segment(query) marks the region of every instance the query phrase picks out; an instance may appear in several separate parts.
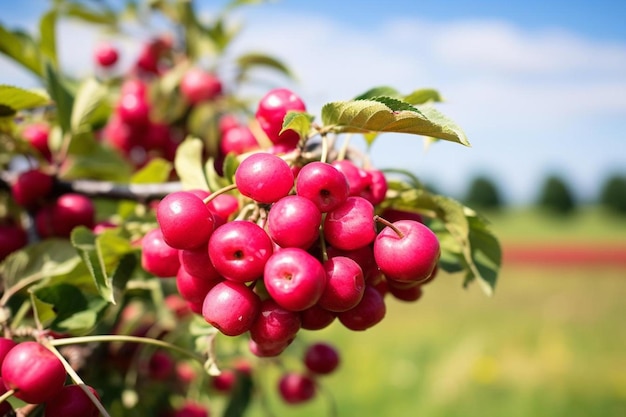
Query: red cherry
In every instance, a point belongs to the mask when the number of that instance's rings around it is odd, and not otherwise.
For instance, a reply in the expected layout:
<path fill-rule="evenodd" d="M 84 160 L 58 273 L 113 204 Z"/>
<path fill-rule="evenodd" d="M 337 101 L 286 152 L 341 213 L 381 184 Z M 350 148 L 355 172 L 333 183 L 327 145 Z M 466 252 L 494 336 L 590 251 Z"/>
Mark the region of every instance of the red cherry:
<path fill-rule="evenodd" d="M 158 277 L 173 277 L 177 275 L 180 265 L 178 250 L 169 246 L 165 241 L 160 228 L 155 228 L 146 233 L 141 241 L 142 250 L 141 257 L 141 263 L 143 268 L 148 272 Z"/>
<path fill-rule="evenodd" d="M 28 241 L 28 236 L 25 230 L 19 226 L 10 224 L 4 225 L 0 224 L 0 261 L 4 260 L 7 256 L 15 251 L 20 249 L 27 245 Z"/>
<path fill-rule="evenodd" d="M 190 68 L 183 76 L 180 83 L 180 89 L 181 93 L 187 100 L 191 104 L 197 104 L 203 101 L 211 100 L 221 94 L 222 90 L 222 83 L 215 75 L 198 68 Z"/>
<path fill-rule="evenodd" d="M 424 224 L 410 220 L 401 220 L 392 224 L 397 231 L 388 226 L 379 233 L 374 243 L 374 257 L 379 268 L 386 277 L 398 281 L 413 281 L 417 282 L 425 280 L 430 276 L 438 261 L 440 254 L 440 246 L 437 236 Z M 398 235 L 398 230 L 402 235 Z"/>
<path fill-rule="evenodd" d="M 327 343 L 319 342 L 309 346 L 305 352 L 304 359 L 304 363 L 308 370 L 315 374 L 319 374 L 324 375 L 329 374 L 336 370 L 339 365 L 340 360 L 339 355 L 335 347 Z"/>
<path fill-rule="evenodd" d="M 116 47 L 109 43 L 100 43 L 96 48 L 94 52 L 94 56 L 97 64 L 103 67 L 107 68 L 112 66 L 116 64 L 119 58 L 119 53 Z"/>
<path fill-rule="evenodd" d="M 203 303 L 202 314 L 205 320 L 224 334 L 228 336 L 235 336 L 240 335 L 248 331 L 256 319 L 259 313 L 261 305 L 260 298 L 250 288 L 243 284 L 226 280 L 215 285 L 208 293 Z"/>
<path fill-rule="evenodd" d="M 315 396 L 316 390 L 316 386 L 313 378 L 307 375 L 290 372 L 285 374 L 280 378 L 278 387 L 280 395 L 287 404 L 298 404 L 306 402 L 310 400 Z"/>
<path fill-rule="evenodd" d="M 288 164 L 278 156 L 267 153 L 255 153 L 243 160 L 235 172 L 235 182 L 241 194 L 254 200 L 261 203 L 271 203 L 275 202 L 289 194 L 294 184 L 294 176 Z"/>
<path fill-rule="evenodd" d="M 63 387 L 66 377 L 66 371 L 60 360 L 49 350 L 37 342 L 27 341 L 18 344 L 7 353 L 2 364 L 1 376 L 6 388 L 15 390 L 15 397 L 32 404 L 38 404 L 55 397 Z"/>
<path fill-rule="evenodd" d="M 299 139 L 298 135 L 295 131 L 291 130 L 286 131 L 281 134 L 284 118 L 288 111 L 297 111 L 302 112 L 306 111 L 306 107 L 302 99 L 289 89 L 283 88 L 269 90 L 260 100 L 255 116 L 261 127 L 273 143 L 286 142 L 295 145 Z"/>
<path fill-rule="evenodd" d="M 96 406 L 79 385 L 67 385 L 56 395 L 45 404 L 45 408 L 44 417 L 97 417 L 101 414 Z M 99 400 L 99 396 L 95 390 L 90 385 L 85 387 Z"/>
<path fill-rule="evenodd" d="M 285 248 L 274 253 L 267 261 L 263 276 L 265 286 L 269 294 L 280 306 L 293 311 L 301 311 L 311 307 L 317 303 L 326 285 L 326 273 L 320 261 L 302 249 L 296 248 Z"/>

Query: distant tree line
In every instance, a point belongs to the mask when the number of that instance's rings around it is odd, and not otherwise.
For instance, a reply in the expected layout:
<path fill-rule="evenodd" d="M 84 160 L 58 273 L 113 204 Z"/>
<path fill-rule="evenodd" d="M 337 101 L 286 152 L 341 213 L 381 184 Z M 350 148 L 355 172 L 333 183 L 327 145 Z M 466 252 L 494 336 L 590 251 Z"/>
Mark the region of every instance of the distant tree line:
<path fill-rule="evenodd" d="M 580 203 L 565 178 L 559 175 L 551 174 L 546 177 L 540 187 L 535 201 L 535 205 L 549 212 L 557 214 L 566 214 L 574 212 Z M 471 179 L 466 193 L 461 200 L 468 206 L 480 210 L 498 210 L 506 205 L 496 182 L 487 176 L 479 175 Z M 616 214 L 626 216 L 626 174 L 613 174 L 608 176 L 601 186 L 598 195 L 593 202 L 603 207 L 608 211 Z"/>

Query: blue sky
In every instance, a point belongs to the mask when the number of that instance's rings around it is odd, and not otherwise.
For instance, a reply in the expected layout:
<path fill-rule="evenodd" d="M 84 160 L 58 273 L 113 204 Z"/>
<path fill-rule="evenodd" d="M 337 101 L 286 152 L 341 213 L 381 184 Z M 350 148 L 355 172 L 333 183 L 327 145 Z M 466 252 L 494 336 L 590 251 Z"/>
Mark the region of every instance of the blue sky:
<path fill-rule="evenodd" d="M 411 170 L 444 192 L 461 196 L 473 175 L 484 174 L 494 178 L 508 201 L 521 204 L 533 202 L 544 176 L 553 173 L 565 176 L 580 199 L 594 199 L 603 179 L 614 172 L 626 173 L 626 27 L 626 1 L 469 1 L 424 2 L 407 0 L 383 1 L 279 0 L 264 5 L 245 7 L 233 17 L 244 29 L 230 53 L 258 50 L 273 54 L 289 64 L 299 77 L 299 83 L 285 83 L 303 97 L 311 113 L 316 114 L 325 102 L 350 98 L 374 86 L 389 85 L 406 92 L 423 87 L 439 88 L 446 101 L 438 107 L 464 128 L 472 144 L 471 149 L 445 142 L 435 144 L 426 151 L 421 139 L 406 135 L 382 135 L 371 150 L 374 164 L 381 167 L 395 166 Z M 60 31 L 62 61 L 70 69 L 90 68 L 89 50 L 104 34 L 88 35 L 77 25 L 68 24 Z M 41 0 L 0 6 L 0 21 L 4 24 L 31 24 L 48 2 Z M 30 81 L 0 59 L 0 81 L 25 85 Z M 223 2 L 199 1 L 198 5 L 209 18 L 213 7 Z"/>

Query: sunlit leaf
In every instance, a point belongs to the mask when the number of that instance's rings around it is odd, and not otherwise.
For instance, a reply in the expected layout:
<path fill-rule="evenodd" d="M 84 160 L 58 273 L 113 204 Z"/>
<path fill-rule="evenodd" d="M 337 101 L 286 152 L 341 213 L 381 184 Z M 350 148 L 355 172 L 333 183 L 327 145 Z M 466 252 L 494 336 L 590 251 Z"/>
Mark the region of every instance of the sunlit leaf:
<path fill-rule="evenodd" d="M 81 262 L 80 258 L 70 243 L 64 239 L 57 239 L 51 238 L 28 246 L 9 255 L 0 266 L 0 273 L 4 278 L 4 282 L 5 288 L 10 287 L 19 281 L 24 280 L 34 281 L 61 275 L 68 274 L 78 266 Z"/>
<path fill-rule="evenodd" d="M 133 175 L 130 182 L 133 183 L 151 183 L 158 184 L 167 181 L 170 176 L 172 168 L 172 164 L 167 160 L 160 158 L 153 158 L 147 165 L 143 167 Z"/>
<path fill-rule="evenodd" d="M 407 133 L 434 137 L 470 146 L 463 131 L 451 120 L 433 108 L 427 107 L 416 108 L 407 103 L 390 98 L 384 99 L 379 97 L 375 99 L 334 102 L 324 105 L 322 109 L 322 120 L 325 126 L 332 127 L 338 132 L 366 133 L 375 132 L 386 132 Z"/>
<path fill-rule="evenodd" d="M 240 71 L 238 76 L 239 80 L 247 79 L 246 75 L 248 71 L 258 68 L 265 68 L 276 71 L 292 79 L 294 76 L 290 69 L 283 62 L 278 59 L 268 55 L 260 53 L 248 53 L 237 57 L 236 62 Z"/>
<path fill-rule="evenodd" d="M 400 98 L 401 95 L 395 88 L 387 86 L 380 86 L 371 89 L 357 96 L 352 100 L 365 100 L 370 99 L 374 97 L 379 97 L 383 96 L 395 98 Z"/>
<path fill-rule="evenodd" d="M 63 82 L 59 73 L 49 64 L 46 64 L 46 77 L 48 85 L 48 90 L 52 99 L 56 106 L 56 110 L 59 123 L 64 132 L 69 132 L 71 127 L 72 111 L 74 99 L 68 88 Z"/>
<path fill-rule="evenodd" d="M 430 102 L 442 102 L 443 100 L 440 94 L 437 90 L 433 89 L 418 89 L 407 95 L 402 98 L 405 102 L 415 105 L 424 104 Z"/>
<path fill-rule="evenodd" d="M 100 314 L 107 304 L 105 301 L 100 298 L 87 295 L 82 292 L 76 287 L 66 284 L 59 284 L 55 285 L 46 285 L 36 289 L 34 293 L 37 299 L 44 303 L 50 305 L 55 316 L 49 325 L 52 330 L 77 334 L 86 332 L 93 328 L 97 323 Z M 39 319 L 50 319 L 44 316 Z"/>
<path fill-rule="evenodd" d="M 46 105 L 50 103 L 50 98 L 45 91 L 24 89 L 23 88 L 7 85 L 0 85 L 0 117 L 7 116 L 13 116 L 17 111 L 39 107 Z"/>
<path fill-rule="evenodd" d="M 38 77 L 44 77 L 44 67 L 40 51 L 38 46 L 30 34 L 20 31 L 10 31 L 0 24 L 0 52 L 8 57 L 18 64 L 29 70 Z"/>
<path fill-rule="evenodd" d="M 314 117 L 308 113 L 293 111 L 288 111 L 284 118 L 283 124 L 280 133 L 282 133 L 287 130 L 294 130 L 302 138 L 308 137 Z"/>
<path fill-rule="evenodd" d="M 56 35 L 57 12 L 55 10 L 51 10 L 43 14 L 39 22 L 40 37 L 39 40 L 39 47 L 41 52 L 54 67 L 58 66 L 57 58 Z"/>
<path fill-rule="evenodd" d="M 115 303 L 112 287 L 112 278 L 108 276 L 104 265 L 104 261 L 96 245 L 96 240 L 97 236 L 90 230 L 85 227 L 80 226 L 73 230 L 71 236 L 71 242 L 78 252 L 83 260 L 92 276 L 100 294 L 104 299 L 112 303 Z"/>
<path fill-rule="evenodd" d="M 208 185 L 204 174 L 203 163 L 203 145 L 200 139 L 192 137 L 188 137 L 179 145 L 176 154 L 174 164 L 177 173 L 182 183 L 183 189 L 189 190 L 192 189 L 207 189 Z"/>
<path fill-rule="evenodd" d="M 76 133 L 83 125 L 88 123 L 91 115 L 100 106 L 107 96 L 107 88 L 102 84 L 93 78 L 87 78 L 80 86 L 76 94 L 72 110 L 71 119 L 71 130 Z"/>

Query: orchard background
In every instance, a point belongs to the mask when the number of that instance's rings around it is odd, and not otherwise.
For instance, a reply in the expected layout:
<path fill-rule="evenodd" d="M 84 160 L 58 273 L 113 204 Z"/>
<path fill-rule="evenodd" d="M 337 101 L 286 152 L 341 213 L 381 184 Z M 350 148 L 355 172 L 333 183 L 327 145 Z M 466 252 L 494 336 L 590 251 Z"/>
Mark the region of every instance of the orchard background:
<path fill-rule="evenodd" d="M 2 117 L 3 242 L 23 242 L 1 263 L 5 336 L 17 341 L 36 340 L 61 354 L 77 375 L 68 375 L 67 384 L 84 382 L 95 389 L 109 415 L 352 415 L 428 413 L 432 415 L 556 415 L 621 415 L 625 406 L 623 363 L 619 347 L 626 337 L 618 321 L 622 312 L 624 221 L 617 219 L 610 224 L 596 209 L 579 213 L 575 228 L 529 213 L 487 213 L 493 224 L 456 200 L 429 190 L 412 173 L 389 167 L 386 198 L 373 204 L 383 218 L 390 208 L 417 216 L 436 232 L 442 251 L 436 280 L 415 286 L 408 304 L 374 281 L 385 298 L 385 318 L 365 332 L 350 332 L 338 319 L 320 331 L 302 330 L 279 354 L 256 355 L 248 346 L 248 334 L 236 337 L 221 335 L 180 300 L 175 273 L 156 274 L 146 265 L 144 235 L 158 227 L 157 201 L 178 190 L 203 189 L 206 195 L 232 184 L 241 161 L 258 147 L 276 153 L 296 167 L 318 160 L 352 159 L 364 170 L 377 171 L 359 149 L 350 148 L 349 137 L 364 135 L 366 143 L 383 143 L 388 132 L 404 132 L 434 143 L 439 140 L 469 144 L 461 128 L 438 110 L 439 91 L 428 88 L 403 93 L 389 86 L 376 86 L 351 100 L 340 97 L 322 108 L 291 114 L 279 124 L 297 140 L 277 140 L 263 128 L 255 111 L 262 97 L 240 95 L 259 69 L 272 71 L 286 80 L 293 74 L 282 62 L 257 50 L 228 62 L 220 58 L 236 34 L 228 29 L 229 8 L 207 24 L 195 14 L 191 2 L 151 2 L 153 9 L 128 8 L 133 19 L 148 13 L 171 22 L 175 30 L 154 36 L 124 72 L 117 68 L 114 50 L 91 51 L 96 62 L 94 74 L 78 80 L 65 73 L 56 60 L 55 25 L 66 17 L 91 23 L 114 39 L 120 34 L 120 12 L 79 2 L 60 2 L 41 18 L 40 34 L 25 35 L 14 28 L 3 27 L 0 50 L 41 79 L 41 91 L 6 85 L 0 89 Z M 608 242 L 616 260 L 569 268 L 561 264 L 547 268 L 526 260 L 520 265 L 507 249 L 509 241 L 555 242 L 564 228 L 568 239 L 586 248 L 589 242 Z M 278 382 L 288 372 L 312 377 L 302 361 L 308 346 L 321 340 L 335 347 L 340 356 L 339 370 L 313 377 L 312 398 L 296 390 L 296 405 L 288 404 Z M 95 206 L 95 219 L 60 229 L 59 219 L 41 224 L 48 206 L 67 194 L 85 195 Z M 225 217 L 262 216 L 267 204 L 241 205 L 246 197 L 228 190 L 240 205 Z M 51 400 L 29 407 L 13 396 L 8 400 L 25 415 L 52 415 Z M 190 93 L 183 80 L 193 67 L 204 69 L 195 82 L 210 86 Z M 14 188 L 23 171 L 32 169 L 45 175 L 25 184 L 21 198 Z M 42 122 L 47 126 L 44 145 L 34 143 L 26 128 Z M 245 132 L 227 146 L 226 121 L 234 122 Z M 588 301 L 588 278 L 593 273 L 597 305 Z M 497 277 L 505 273 L 496 296 L 490 299 Z M 238 375 L 233 386 L 216 375 Z M 230 74 L 228 80 L 205 76 L 214 72 Z M 554 275 L 567 275 L 567 285 L 553 279 Z M 536 224 L 543 226 L 539 238 L 531 231 Z M 265 299 L 268 295 L 255 283 L 254 288 Z M 232 2 L 231 7 L 251 7 L 242 2 Z M 431 146 L 459 146 L 445 141 Z M 504 236 L 503 253 L 497 237 Z"/>

